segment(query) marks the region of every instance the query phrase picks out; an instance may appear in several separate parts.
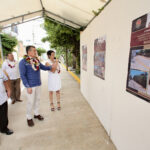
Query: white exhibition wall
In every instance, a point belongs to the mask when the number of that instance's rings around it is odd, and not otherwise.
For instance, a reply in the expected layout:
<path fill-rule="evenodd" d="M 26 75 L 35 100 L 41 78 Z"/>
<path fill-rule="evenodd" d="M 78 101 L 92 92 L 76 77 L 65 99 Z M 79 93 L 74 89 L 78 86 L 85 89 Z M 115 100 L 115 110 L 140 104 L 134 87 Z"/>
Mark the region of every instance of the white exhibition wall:
<path fill-rule="evenodd" d="M 81 91 L 83 95 L 89 103 L 101 122 L 117 148 L 117 150 L 150 150 L 150 104 L 147 102 L 127 92 L 126 91 L 126 85 L 128 69 L 128 64 L 130 48 L 131 28 L 133 20 L 141 16 L 150 12 L 150 0 L 113 0 L 93 21 L 81 34 L 81 63 L 82 61 L 82 45 L 87 45 L 87 71 L 82 70 L 81 66 Z M 94 39 L 107 35 L 106 36 L 106 49 L 105 66 L 106 64 L 105 73 L 105 81 L 99 78 L 94 75 Z"/>

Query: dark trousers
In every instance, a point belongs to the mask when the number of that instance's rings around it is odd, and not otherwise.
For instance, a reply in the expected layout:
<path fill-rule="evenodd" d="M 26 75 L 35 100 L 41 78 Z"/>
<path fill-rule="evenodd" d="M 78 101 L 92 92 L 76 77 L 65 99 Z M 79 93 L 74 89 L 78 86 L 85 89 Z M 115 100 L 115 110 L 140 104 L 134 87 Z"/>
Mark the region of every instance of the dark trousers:
<path fill-rule="evenodd" d="M 0 130 L 1 132 L 5 132 L 7 130 L 8 122 L 8 105 L 6 101 L 4 104 L 0 105 Z"/>
<path fill-rule="evenodd" d="M 11 99 L 15 101 L 18 100 L 20 100 L 20 94 L 21 96 L 20 89 L 20 78 L 15 80 L 10 80 L 11 90 Z"/>

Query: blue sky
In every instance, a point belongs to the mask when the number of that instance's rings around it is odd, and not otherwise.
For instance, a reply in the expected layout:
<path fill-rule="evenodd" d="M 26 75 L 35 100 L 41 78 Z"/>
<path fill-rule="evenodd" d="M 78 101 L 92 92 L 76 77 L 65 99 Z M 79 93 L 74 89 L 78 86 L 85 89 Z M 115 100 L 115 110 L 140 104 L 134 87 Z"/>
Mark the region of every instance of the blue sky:
<path fill-rule="evenodd" d="M 136 75 L 140 75 L 144 73 L 145 73 L 145 72 L 138 70 L 130 70 L 130 74 L 132 77 L 132 78 Z"/>
<path fill-rule="evenodd" d="M 132 50 L 132 54 L 140 52 L 142 50 Z"/>

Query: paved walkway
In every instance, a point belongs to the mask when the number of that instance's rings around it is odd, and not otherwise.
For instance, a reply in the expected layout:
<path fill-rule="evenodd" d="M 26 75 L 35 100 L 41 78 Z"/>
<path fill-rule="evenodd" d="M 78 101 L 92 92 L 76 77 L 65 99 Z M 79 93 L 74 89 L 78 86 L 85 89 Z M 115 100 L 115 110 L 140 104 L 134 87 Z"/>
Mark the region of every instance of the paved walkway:
<path fill-rule="evenodd" d="M 33 127 L 29 127 L 27 126 L 25 114 L 26 114 L 26 104 L 25 89 L 22 94 L 23 103 L 17 103 L 13 105 L 9 105 L 9 127 L 14 130 L 14 134 L 9 136 L 0 134 L 0 150 L 116 150 L 96 116 L 89 105 L 83 97 L 80 92 L 80 88 L 78 83 L 74 80 L 70 74 L 63 70 L 62 77 L 62 83 L 61 98 L 62 110 L 53 112 L 50 111 L 50 105 L 48 97 L 47 86 L 47 72 L 42 72 L 42 79 L 43 85 L 42 83 L 41 109 L 41 114 L 46 118 L 41 122 L 37 120 L 34 120 L 35 126 Z M 56 100 L 55 103 L 56 106 Z"/>

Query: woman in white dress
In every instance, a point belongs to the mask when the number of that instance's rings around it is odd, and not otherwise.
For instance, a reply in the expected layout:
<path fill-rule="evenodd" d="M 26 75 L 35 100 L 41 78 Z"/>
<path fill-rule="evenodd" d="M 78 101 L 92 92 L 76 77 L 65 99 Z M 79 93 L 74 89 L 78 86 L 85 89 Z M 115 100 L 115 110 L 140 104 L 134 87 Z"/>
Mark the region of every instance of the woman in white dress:
<path fill-rule="evenodd" d="M 50 49 L 47 53 L 48 58 L 48 62 L 46 64 L 47 66 L 51 65 L 55 63 L 58 63 L 58 65 L 56 71 L 54 73 L 50 71 L 48 73 L 48 88 L 50 101 L 51 111 L 54 111 L 55 109 L 53 101 L 53 92 L 56 92 L 57 104 L 57 109 L 59 110 L 61 109 L 60 102 L 60 96 L 61 82 L 60 73 L 61 69 L 60 71 L 60 66 L 59 64 L 57 59 L 55 59 L 55 52 L 51 50 Z"/>

